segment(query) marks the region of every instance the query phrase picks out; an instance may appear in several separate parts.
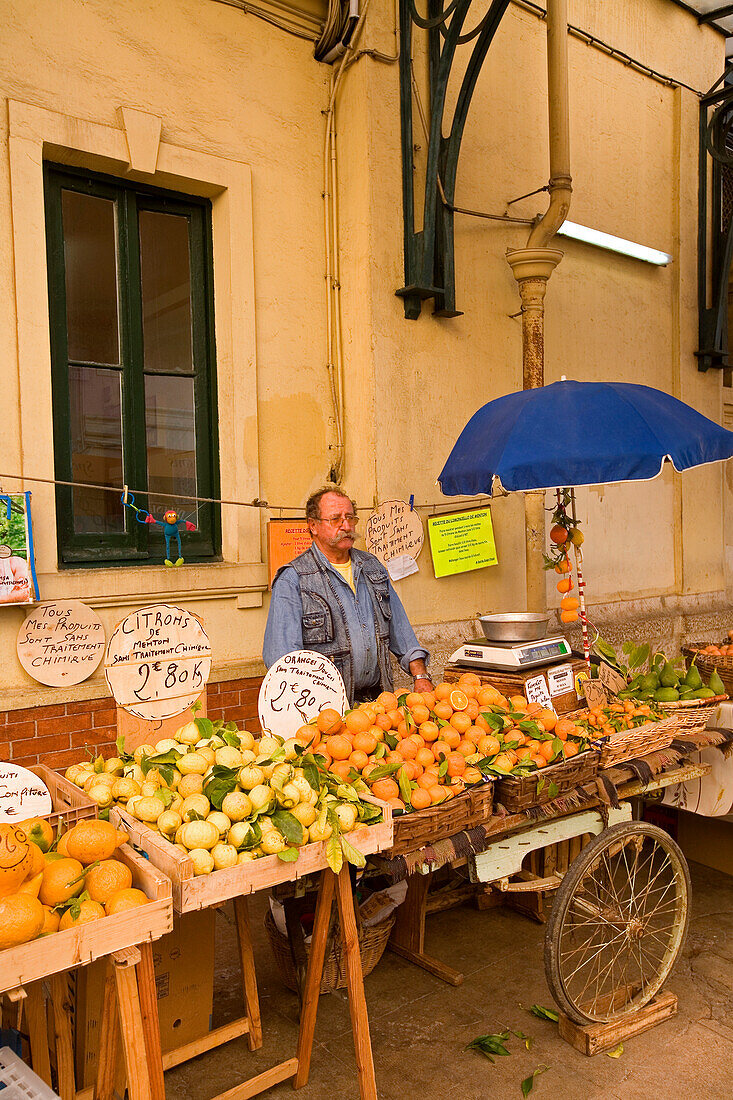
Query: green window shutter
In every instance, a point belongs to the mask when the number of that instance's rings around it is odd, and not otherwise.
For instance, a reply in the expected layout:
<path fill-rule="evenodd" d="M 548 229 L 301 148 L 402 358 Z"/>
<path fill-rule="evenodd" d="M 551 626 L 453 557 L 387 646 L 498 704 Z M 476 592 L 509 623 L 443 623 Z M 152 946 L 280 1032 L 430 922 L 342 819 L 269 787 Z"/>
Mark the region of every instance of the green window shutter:
<path fill-rule="evenodd" d="M 168 508 L 196 524 L 196 530 L 182 535 L 183 556 L 188 562 L 217 559 L 221 544 L 220 506 L 184 498 L 219 496 L 210 202 L 61 166 L 46 164 L 45 179 L 55 463 L 57 480 L 83 482 L 116 489 L 56 486 L 59 562 L 66 565 L 160 563 L 166 555 L 162 528 L 137 522 L 135 513 L 121 504 L 121 487 L 126 484 L 135 492 L 135 504 L 160 519 Z"/>

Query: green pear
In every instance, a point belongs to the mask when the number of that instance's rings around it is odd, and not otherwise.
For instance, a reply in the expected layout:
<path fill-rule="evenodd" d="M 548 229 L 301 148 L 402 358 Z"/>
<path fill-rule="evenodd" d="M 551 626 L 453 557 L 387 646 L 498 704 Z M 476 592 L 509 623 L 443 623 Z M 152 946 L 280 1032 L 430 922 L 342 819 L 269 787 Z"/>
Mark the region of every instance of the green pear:
<path fill-rule="evenodd" d="M 659 678 L 660 688 L 675 688 L 679 682 L 678 674 L 670 661 L 666 661 Z"/>
<path fill-rule="evenodd" d="M 687 672 L 683 682 L 684 684 L 694 690 L 699 689 L 702 685 L 702 679 L 695 663 L 694 659 Z"/>
<path fill-rule="evenodd" d="M 714 695 L 721 695 L 726 694 L 725 686 L 718 673 L 717 669 L 714 669 L 709 679 L 708 686 L 712 691 Z"/>

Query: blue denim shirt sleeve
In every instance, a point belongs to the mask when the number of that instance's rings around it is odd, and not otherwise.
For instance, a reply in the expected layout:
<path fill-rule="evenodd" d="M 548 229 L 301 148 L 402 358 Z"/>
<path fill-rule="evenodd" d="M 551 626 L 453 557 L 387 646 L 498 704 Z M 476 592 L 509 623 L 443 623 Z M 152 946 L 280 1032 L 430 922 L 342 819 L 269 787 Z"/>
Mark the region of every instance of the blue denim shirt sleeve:
<path fill-rule="evenodd" d="M 303 649 L 302 624 L 302 603 L 298 577 L 294 569 L 287 568 L 281 574 L 272 590 L 263 644 L 263 661 L 268 668 L 287 653 Z"/>
<path fill-rule="evenodd" d="M 389 581 L 389 589 L 390 605 L 392 612 L 390 627 L 390 649 L 397 658 L 401 667 L 406 673 L 410 673 L 409 665 L 411 661 L 420 658 L 429 661 L 429 652 L 420 645 L 399 597 Z"/>

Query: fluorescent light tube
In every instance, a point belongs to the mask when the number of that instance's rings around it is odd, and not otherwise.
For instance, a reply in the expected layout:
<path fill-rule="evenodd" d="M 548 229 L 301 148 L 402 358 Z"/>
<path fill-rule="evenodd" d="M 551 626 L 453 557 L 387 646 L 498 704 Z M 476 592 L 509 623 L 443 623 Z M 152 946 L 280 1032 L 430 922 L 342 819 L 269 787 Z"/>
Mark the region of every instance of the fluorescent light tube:
<path fill-rule="evenodd" d="M 665 266 L 672 262 L 672 256 L 664 252 L 603 232 L 566 220 L 558 230 L 558 234 L 659 266 Z"/>

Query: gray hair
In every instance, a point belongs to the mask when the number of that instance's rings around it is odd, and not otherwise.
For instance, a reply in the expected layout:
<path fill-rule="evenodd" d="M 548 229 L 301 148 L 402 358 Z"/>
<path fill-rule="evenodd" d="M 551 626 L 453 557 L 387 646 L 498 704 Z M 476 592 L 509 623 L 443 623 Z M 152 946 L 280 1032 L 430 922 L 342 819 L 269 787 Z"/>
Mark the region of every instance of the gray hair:
<path fill-rule="evenodd" d="M 333 486 L 326 486 L 311 494 L 306 503 L 305 512 L 307 520 L 316 520 L 320 519 L 320 506 L 322 497 L 329 493 L 333 493 L 349 501 L 353 510 L 356 511 L 356 507 L 355 503 L 347 494 L 337 487 Z"/>

